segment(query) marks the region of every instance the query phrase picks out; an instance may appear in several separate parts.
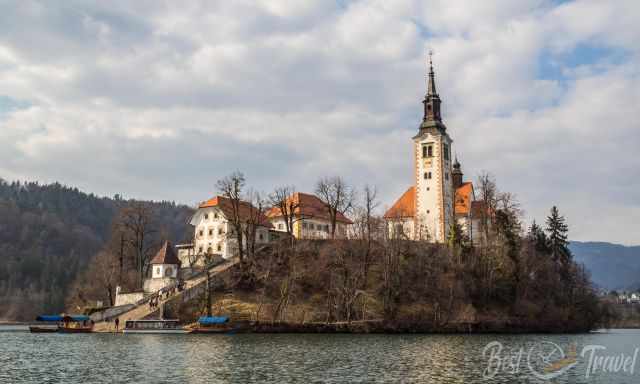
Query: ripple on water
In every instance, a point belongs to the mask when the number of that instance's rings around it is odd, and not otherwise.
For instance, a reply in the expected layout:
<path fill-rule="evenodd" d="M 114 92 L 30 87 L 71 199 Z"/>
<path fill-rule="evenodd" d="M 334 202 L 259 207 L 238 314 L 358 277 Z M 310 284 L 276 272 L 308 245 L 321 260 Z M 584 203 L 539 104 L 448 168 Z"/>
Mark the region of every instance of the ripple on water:
<path fill-rule="evenodd" d="M 0 383 L 120 383 L 125 382 L 148 383 L 454 383 L 512 383 L 541 382 L 531 376 L 523 364 L 517 373 L 502 373 L 491 379 L 481 379 L 487 363 L 481 352 L 488 343 L 497 339 L 509 350 L 526 349 L 542 340 L 550 340 L 564 347 L 572 343 L 606 345 L 609 349 L 632 354 L 635 347 L 640 345 L 640 332 L 630 331 L 599 334 L 575 335 L 321 335 L 122 335 L 102 334 L 76 335 L 0 332 Z M 585 366 L 581 362 L 576 368 L 553 381 L 563 383 L 595 383 L 640 382 L 640 372 L 634 378 L 626 375 L 598 375 L 587 380 L 584 376 Z"/>

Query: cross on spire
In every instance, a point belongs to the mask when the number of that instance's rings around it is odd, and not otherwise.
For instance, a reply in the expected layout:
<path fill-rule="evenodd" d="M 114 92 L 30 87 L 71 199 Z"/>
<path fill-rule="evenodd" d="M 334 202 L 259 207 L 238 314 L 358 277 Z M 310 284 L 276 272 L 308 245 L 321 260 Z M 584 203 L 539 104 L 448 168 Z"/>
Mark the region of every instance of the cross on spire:
<path fill-rule="evenodd" d="M 437 93 L 435 83 L 435 75 L 432 62 L 433 50 L 429 50 L 428 54 L 429 58 L 429 65 L 428 80 L 428 84 L 427 95 L 437 95 Z"/>

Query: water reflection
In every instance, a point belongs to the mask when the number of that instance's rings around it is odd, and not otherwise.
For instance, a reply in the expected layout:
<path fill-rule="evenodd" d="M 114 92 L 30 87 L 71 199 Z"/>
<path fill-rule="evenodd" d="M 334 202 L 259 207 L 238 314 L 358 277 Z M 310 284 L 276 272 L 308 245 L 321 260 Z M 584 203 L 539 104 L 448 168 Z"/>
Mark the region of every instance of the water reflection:
<path fill-rule="evenodd" d="M 505 352 L 527 350 L 541 341 L 551 341 L 565 349 L 575 343 L 578 353 L 585 344 L 605 345 L 608 353 L 632 353 L 640 344 L 640 331 L 617 331 L 611 333 L 579 335 L 257 335 L 113 335 L 107 334 L 73 335 L 0 332 L 0 382 L 17 383 L 50 382 L 83 383 L 117 383 L 121 382 L 156 383 L 297 383 L 305 382 L 348 383 L 535 383 L 542 382 L 532 376 L 523 360 L 517 372 L 500 372 L 492 378 L 481 378 L 488 365 L 482 351 L 489 342 L 498 341 L 505 347 Z M 607 383 L 640 382 L 640 371 L 634 375 L 598 373 L 587 379 L 585 361 L 581 360 L 576 367 L 551 382 L 566 383 Z M 536 362 L 535 369 L 544 369 Z"/>

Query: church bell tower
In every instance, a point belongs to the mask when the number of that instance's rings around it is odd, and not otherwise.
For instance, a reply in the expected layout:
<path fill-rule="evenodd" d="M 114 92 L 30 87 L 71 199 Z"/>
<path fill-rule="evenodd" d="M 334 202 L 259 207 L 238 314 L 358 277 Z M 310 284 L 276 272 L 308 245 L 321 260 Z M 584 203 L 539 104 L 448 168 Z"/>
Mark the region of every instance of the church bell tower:
<path fill-rule="evenodd" d="M 416 210 L 414 232 L 414 238 L 433 241 L 442 243 L 446 241 L 453 218 L 453 198 L 452 145 L 452 141 L 446 131 L 446 127 L 442 121 L 441 110 L 441 100 L 436 89 L 431 52 L 429 58 L 429 68 L 427 78 L 427 91 L 423 100 L 424 110 L 423 118 L 417 135 L 413 137 L 414 147 Z"/>

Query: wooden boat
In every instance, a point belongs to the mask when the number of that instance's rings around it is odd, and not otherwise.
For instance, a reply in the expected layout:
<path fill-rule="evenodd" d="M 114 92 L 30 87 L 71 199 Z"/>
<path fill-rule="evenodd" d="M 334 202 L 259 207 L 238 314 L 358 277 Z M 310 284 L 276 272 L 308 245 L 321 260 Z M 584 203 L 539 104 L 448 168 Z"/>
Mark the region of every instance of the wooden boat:
<path fill-rule="evenodd" d="M 58 323 L 61 322 L 63 317 L 59 315 L 42 315 L 38 316 L 34 319 L 43 325 L 33 325 L 29 326 L 30 333 L 53 333 L 58 331 Z"/>
<path fill-rule="evenodd" d="M 225 316 L 213 317 L 215 316 L 204 316 L 199 318 L 195 326 L 192 328 L 191 333 L 198 334 L 225 334 L 234 333 L 238 330 L 229 322 L 229 318 Z"/>
<path fill-rule="evenodd" d="M 58 332 L 58 326 L 56 325 L 31 325 L 33 326 L 29 326 L 29 331 L 32 333 L 53 333 Z"/>
<path fill-rule="evenodd" d="M 30 326 L 29 328 L 31 333 L 50 333 L 54 332 L 67 333 L 88 333 L 93 331 L 93 322 L 87 315 L 41 315 L 36 318 L 36 321 L 45 323 L 45 325 L 38 325 Z"/>
<path fill-rule="evenodd" d="M 122 333 L 141 334 L 183 334 L 190 333 L 190 331 L 180 325 L 180 321 L 177 319 L 158 319 L 154 320 L 127 320 L 125 323 L 125 327 Z"/>
<path fill-rule="evenodd" d="M 93 331 L 93 322 L 88 316 L 84 315 L 65 315 L 62 319 L 58 326 L 58 332 L 63 333 L 89 333 Z"/>

